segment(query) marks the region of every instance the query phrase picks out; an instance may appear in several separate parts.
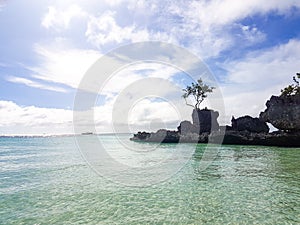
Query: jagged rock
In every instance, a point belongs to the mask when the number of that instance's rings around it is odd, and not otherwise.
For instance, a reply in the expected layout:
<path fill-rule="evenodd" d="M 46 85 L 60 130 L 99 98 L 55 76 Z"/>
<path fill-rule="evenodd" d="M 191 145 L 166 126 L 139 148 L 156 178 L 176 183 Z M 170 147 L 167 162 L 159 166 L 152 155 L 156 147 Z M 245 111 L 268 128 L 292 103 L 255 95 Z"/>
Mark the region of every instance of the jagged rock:
<path fill-rule="evenodd" d="M 233 144 L 242 145 L 260 145 L 269 146 L 290 147 L 300 147 L 300 141 L 299 143 L 300 133 L 275 132 L 271 133 L 252 133 L 245 131 L 227 131 L 224 136 L 223 143 L 224 144 L 228 144 L 235 145 Z"/>
<path fill-rule="evenodd" d="M 193 125 L 190 121 L 182 121 L 178 127 L 177 128 L 179 133 L 182 135 L 191 134 L 189 133 L 195 134 L 199 134 L 199 128 L 200 130 L 199 126 L 197 126 Z"/>
<path fill-rule="evenodd" d="M 179 132 L 175 131 L 165 130 L 166 129 L 162 129 L 160 130 L 159 130 L 155 133 L 151 133 L 150 138 L 149 136 L 149 141 L 153 142 L 170 143 L 178 143 L 179 139 Z"/>
<path fill-rule="evenodd" d="M 291 96 L 273 96 L 268 100 L 266 104 L 267 108 L 265 111 L 260 113 L 260 118 L 262 121 L 271 123 L 273 126 L 280 130 L 293 131 L 299 131 L 300 129 L 300 95 L 295 95 Z"/>
<path fill-rule="evenodd" d="M 199 126 L 199 134 L 207 132 L 209 133 L 212 131 L 217 130 L 219 129 L 219 125 L 217 121 L 219 114 L 217 111 L 211 110 L 204 108 L 206 109 L 199 110 L 201 109 L 194 109 L 192 115 L 193 125 L 197 127 Z"/>
<path fill-rule="evenodd" d="M 193 124 L 188 121 L 181 122 L 178 131 L 173 131 L 162 129 L 154 133 L 142 132 L 138 132 L 129 140 L 147 142 L 170 143 L 188 142 L 186 143 L 212 143 L 221 144 L 254 145 L 276 146 L 285 147 L 300 147 L 300 135 L 299 126 L 300 120 L 299 105 L 300 101 L 299 97 L 295 99 L 291 98 L 281 98 L 273 96 L 267 104 L 267 110 L 259 116 L 266 121 L 261 122 L 260 119 L 247 116 L 232 120 L 232 126 L 219 126 L 217 122 L 218 112 L 211 110 L 193 110 Z M 269 129 L 265 122 L 271 122 L 274 126 L 278 128 L 280 127 L 289 128 L 290 132 L 279 131 L 279 132 L 268 133 Z M 278 123 L 278 126 L 274 125 Z"/>
<path fill-rule="evenodd" d="M 146 132 L 138 132 L 136 135 L 135 133 L 133 138 L 130 139 L 139 140 L 145 140 L 150 137 L 150 133 Z"/>
<path fill-rule="evenodd" d="M 154 133 L 144 132 L 139 132 L 136 134 L 134 134 L 134 137 L 129 140 L 138 141 L 148 142 L 167 143 L 178 143 L 180 138 L 179 132 L 177 131 L 173 131 L 162 129 L 161 129 Z"/>
<path fill-rule="evenodd" d="M 295 132 L 291 133 L 287 132 L 260 133 L 256 133 L 245 131 L 236 131 L 232 130 L 226 131 L 215 131 L 210 134 L 208 133 L 196 134 L 191 133 L 184 135 L 179 134 L 179 132 L 165 130 L 161 130 L 155 133 L 147 133 L 141 136 L 136 134 L 131 140 L 136 141 L 147 142 L 170 143 L 179 143 L 177 142 L 186 143 L 208 143 L 208 141 L 211 143 L 221 144 L 238 145 L 260 145 L 269 146 L 292 147 L 300 147 L 300 132 Z M 139 137 L 146 137 L 145 139 L 139 139 Z"/>
<path fill-rule="evenodd" d="M 233 116 L 231 121 L 232 123 L 232 130 L 239 131 L 247 131 L 255 133 L 267 133 L 269 132 L 269 128 L 267 124 L 266 123 L 261 121 L 257 118 L 253 118 L 253 117 L 247 115 L 247 116 L 240 117 L 236 119 Z"/>

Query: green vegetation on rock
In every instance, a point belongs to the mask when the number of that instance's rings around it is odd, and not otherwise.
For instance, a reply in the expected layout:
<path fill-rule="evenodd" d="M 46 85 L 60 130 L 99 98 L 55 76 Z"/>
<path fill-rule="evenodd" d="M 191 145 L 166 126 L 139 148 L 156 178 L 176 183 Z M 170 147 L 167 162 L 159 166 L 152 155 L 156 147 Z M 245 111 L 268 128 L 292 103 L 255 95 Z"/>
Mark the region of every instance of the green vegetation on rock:
<path fill-rule="evenodd" d="M 185 100 L 187 105 L 194 107 L 195 109 L 199 109 L 199 107 L 200 105 L 207 96 L 207 93 L 211 93 L 215 87 L 211 87 L 203 83 L 202 79 L 197 80 L 197 83 L 192 83 L 191 86 L 188 86 L 184 89 L 182 90 L 185 92 L 182 96 Z M 188 104 L 186 99 L 190 96 L 192 96 L 194 97 L 195 105 Z"/>
<path fill-rule="evenodd" d="M 300 81 L 300 73 L 297 73 L 296 76 L 293 77 L 294 84 L 292 84 L 286 87 L 282 90 L 281 91 L 281 95 L 283 96 L 300 95 L 300 85 L 299 87 Z"/>

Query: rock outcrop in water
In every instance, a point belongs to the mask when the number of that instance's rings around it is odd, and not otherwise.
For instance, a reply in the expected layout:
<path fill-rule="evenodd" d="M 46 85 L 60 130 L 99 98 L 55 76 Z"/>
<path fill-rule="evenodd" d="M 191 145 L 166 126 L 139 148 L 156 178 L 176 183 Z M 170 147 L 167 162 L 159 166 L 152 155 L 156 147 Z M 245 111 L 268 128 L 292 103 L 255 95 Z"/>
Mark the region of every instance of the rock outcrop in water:
<path fill-rule="evenodd" d="M 217 120 L 219 113 L 215 111 L 207 109 L 200 110 L 198 109 L 194 109 L 192 115 L 192 122 L 188 121 L 182 121 L 176 131 L 164 130 L 159 130 L 156 132 L 139 132 L 132 137 L 131 140 L 136 141 L 148 142 L 171 143 L 208 143 L 248 145 L 261 145 L 270 146 L 293 147 L 300 147 L 300 95 L 296 96 L 280 97 L 272 96 L 270 100 L 266 103 L 267 109 L 261 113 L 259 118 L 254 118 L 249 116 L 245 116 L 235 119 L 233 116 L 231 126 L 219 126 Z M 269 128 L 265 122 L 269 122 L 275 127 L 279 129 L 279 131 L 269 133 Z"/>
<path fill-rule="evenodd" d="M 293 132 L 294 131 L 300 131 L 300 95 L 293 95 L 289 96 L 273 96 L 268 100 L 266 104 L 267 108 L 265 111 L 260 114 L 260 119 L 263 121 L 271 123 L 273 126 L 280 130 Z"/>
<path fill-rule="evenodd" d="M 189 121 L 182 121 L 178 127 L 177 126 L 178 131 L 181 135 L 190 134 L 198 134 L 209 133 L 213 131 L 219 130 L 219 125 L 217 119 L 219 115 L 220 114 L 216 111 L 210 110 L 206 108 L 201 110 L 199 109 L 194 109 L 192 115 L 193 124 Z"/>

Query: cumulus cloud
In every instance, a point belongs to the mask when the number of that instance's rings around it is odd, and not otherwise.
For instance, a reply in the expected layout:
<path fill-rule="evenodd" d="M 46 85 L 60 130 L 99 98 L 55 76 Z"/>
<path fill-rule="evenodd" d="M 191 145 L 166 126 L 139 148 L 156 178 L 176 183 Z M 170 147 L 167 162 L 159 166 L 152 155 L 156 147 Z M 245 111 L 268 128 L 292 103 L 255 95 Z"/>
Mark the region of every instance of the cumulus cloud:
<path fill-rule="evenodd" d="M 102 55 L 98 51 L 72 48 L 65 47 L 65 46 L 52 45 L 44 46 L 46 45 L 36 44 L 35 50 L 41 60 L 36 66 L 27 67 L 31 72 L 31 76 L 42 81 L 52 82 L 65 85 L 76 89 L 87 71 Z M 116 93 L 136 80 L 147 77 L 157 77 L 165 79 L 169 79 L 177 73 L 182 71 L 178 70 L 182 67 L 186 69 L 194 69 L 199 67 L 196 56 L 191 61 L 190 57 L 185 57 L 182 52 L 171 49 L 170 52 L 165 51 L 157 53 L 156 62 L 139 62 L 122 69 L 106 80 L 105 87 L 102 92 L 106 94 Z M 109 76 L 100 69 L 123 63 L 130 62 L 138 60 L 125 55 L 106 55 L 106 64 L 99 68 L 99 76 Z M 50 87 L 32 82 L 27 79 L 15 79 L 9 81 L 18 82 L 40 88 L 50 88 Z M 159 62 L 176 62 L 179 69 Z M 98 91 L 99 87 L 94 87 L 97 83 L 95 81 L 92 86 L 85 90 L 91 91 L 96 88 Z"/>
<path fill-rule="evenodd" d="M 73 110 L 50 108 L 44 108 L 33 106 L 21 106 L 11 101 L 0 101 L 0 111 L 1 115 L 0 122 L 0 135 L 14 135 L 32 134 L 36 135 L 47 134 L 70 134 L 74 133 L 73 128 Z M 173 106 L 166 102 L 162 101 L 159 102 L 147 99 L 143 99 L 133 106 L 129 114 L 128 120 L 124 121 L 122 130 L 128 130 L 135 132 L 142 128 L 149 130 L 156 130 L 162 125 L 167 128 L 171 129 L 177 126 L 180 120 Z M 117 123 L 114 125 L 120 126 L 119 122 L 112 117 L 112 112 L 114 109 L 115 99 L 112 99 L 103 105 L 93 107 L 94 115 L 94 123 L 97 133 L 103 133 L 114 132 L 113 120 Z M 82 128 L 81 132 L 91 131 L 86 129 L 92 127 L 83 119 L 81 126 Z M 82 113 L 78 111 L 77 113 Z"/>
<path fill-rule="evenodd" d="M 203 58 L 218 57 L 220 53 L 233 47 L 238 43 L 248 41 L 248 44 L 253 44 L 265 40 L 265 34 L 253 24 L 241 24 L 241 20 L 249 16 L 264 15 L 271 12 L 277 14 L 283 15 L 295 7 L 300 7 L 300 3 L 294 0 L 286 1 L 278 1 L 274 0 L 265 2 L 255 0 L 237 1 L 228 0 L 220 1 L 219 0 L 205 1 L 188 0 L 188 1 L 167 2 L 160 4 L 157 3 L 158 9 L 157 18 L 162 24 L 161 29 L 166 30 L 169 34 L 174 34 L 179 42 Z M 236 26 L 249 27 L 246 29 L 236 30 Z"/>
<path fill-rule="evenodd" d="M 289 81 L 288 76 L 292 76 L 299 67 L 297 63 L 300 58 L 299 54 L 300 48 L 300 40 L 294 39 L 286 43 L 281 45 L 270 48 L 265 50 L 252 52 L 247 55 L 244 59 L 230 62 L 225 62 L 227 63 L 223 65 L 227 72 L 228 70 L 228 75 L 226 79 L 229 82 L 239 84 L 249 84 L 249 87 L 256 89 L 262 89 L 261 85 L 265 85 L 267 84 L 272 85 L 277 84 L 286 85 Z"/>
<path fill-rule="evenodd" d="M 128 119 L 128 123 L 130 127 L 133 132 L 137 132 L 139 130 L 145 130 L 152 131 L 163 128 L 168 129 L 175 129 L 179 124 L 182 118 L 178 115 L 178 111 L 173 106 L 173 105 L 168 102 L 164 101 L 154 101 L 148 98 L 145 98 L 138 102 L 133 106 L 130 114 Z"/>
<path fill-rule="evenodd" d="M 126 40 L 130 39 L 134 41 L 144 41 L 149 39 L 149 33 L 145 29 L 137 30 L 134 25 L 122 27 L 117 24 L 114 17 L 115 13 L 111 11 L 108 11 L 99 17 L 92 16 L 88 22 L 87 30 L 85 34 L 88 40 L 98 46 L 101 46 L 108 43 L 120 43 Z"/>
<path fill-rule="evenodd" d="M 156 40 L 170 42 L 172 41 L 175 42 L 175 38 L 171 36 L 164 32 L 156 31 L 150 31 L 146 28 L 141 28 L 134 24 L 129 25 L 125 26 L 120 26 L 117 22 L 115 18 L 116 12 L 110 11 L 105 11 L 100 17 L 90 16 L 87 25 L 87 29 L 85 34 L 87 38 L 87 40 L 96 46 L 101 47 L 108 44 L 133 43 L 143 41 L 151 41 Z"/>
<path fill-rule="evenodd" d="M 34 106 L 20 106 L 13 102 L 9 101 L 0 101 L 0 111 L 1 115 L 0 122 L 0 133 L 5 134 L 38 134 L 49 133 L 49 127 L 51 127 L 51 133 L 72 133 L 72 111 L 70 110 L 50 108 L 41 108 Z"/>
<path fill-rule="evenodd" d="M 103 2 L 111 8 L 105 11 L 104 5 L 95 4 L 95 2 L 76 4 L 72 3 L 70 7 L 60 9 L 54 6 L 49 7 L 48 13 L 43 17 L 42 26 L 49 28 L 65 28 L 69 27 L 70 21 L 76 17 L 83 17 L 87 27 L 85 34 L 87 41 L 100 48 L 104 46 L 116 47 L 121 44 L 149 40 L 159 40 L 181 45 L 188 48 L 203 58 L 217 57 L 221 52 L 231 48 L 237 43 L 247 41 L 249 46 L 265 40 L 265 35 L 263 31 L 258 29 L 254 24 L 242 24 L 240 21 L 249 16 L 264 15 L 270 12 L 283 15 L 295 7 L 300 7 L 300 2 L 293 0 L 281 1 L 273 0 L 262 2 L 258 0 L 253 0 L 237 1 L 227 0 L 221 1 L 217 0 L 207 1 L 190 0 L 168 1 L 149 1 L 141 0 L 137 1 L 127 0 L 120 0 L 108 1 Z M 127 19 L 121 20 L 115 16 L 120 14 Z M 96 5 L 99 10 L 95 13 Z M 81 10 L 84 5 L 85 10 Z M 240 27 L 239 31 L 235 27 Z"/>
<path fill-rule="evenodd" d="M 292 82 L 292 76 L 299 71 L 299 64 L 300 58 L 299 54 L 300 48 L 300 40 L 291 40 L 287 43 L 266 50 L 256 51 L 251 53 L 244 58 L 235 61 L 227 62 L 223 65 L 225 70 L 227 71 L 227 76 L 221 86 L 226 107 L 227 117 L 227 123 L 229 123 L 231 115 L 241 116 L 242 115 L 248 114 L 252 116 L 258 116 L 259 112 L 265 110 L 265 102 L 269 99 L 271 95 L 279 95 L 282 88 Z"/>
<path fill-rule="evenodd" d="M 105 3 L 111 6 L 115 6 L 113 7 L 120 5 L 120 4 L 126 2 L 127 3 L 131 0 L 104 0 Z"/>
<path fill-rule="evenodd" d="M 27 68 L 32 71 L 32 76 L 35 78 L 52 82 L 59 83 L 69 86 L 73 88 L 77 88 L 80 81 L 85 73 L 88 69 L 101 55 L 98 51 L 72 48 L 62 48 L 54 46 L 46 46 L 37 44 L 35 47 L 35 51 L 40 58 L 40 63 L 35 66 L 29 67 Z"/>
<path fill-rule="evenodd" d="M 207 1 L 199 1 L 193 0 L 184 6 L 183 3 L 179 5 L 175 3 L 171 6 L 176 9 L 178 13 L 182 13 L 186 18 L 192 22 L 201 24 L 206 30 L 215 25 L 224 25 L 229 24 L 247 17 L 251 15 L 260 14 L 264 14 L 272 11 L 279 14 L 283 14 L 294 7 L 300 7 L 299 1 L 292 0 L 282 1 L 272 0 L 263 2 L 259 0 L 247 0 L 243 1 L 225 0 L 221 1 L 217 0 Z"/>
<path fill-rule="evenodd" d="M 77 88 L 81 79 L 89 67 L 100 57 L 103 53 L 88 48 L 94 46 L 98 48 L 107 50 L 128 43 L 151 40 L 165 41 L 185 47 L 192 51 L 201 57 L 207 59 L 220 56 L 222 52 L 229 49 L 242 42 L 251 45 L 264 41 L 267 37 L 263 30 L 259 30 L 255 24 L 240 22 L 248 16 L 265 15 L 271 12 L 280 15 L 284 15 L 295 7 L 300 7 L 300 2 L 295 0 L 278 1 L 274 0 L 267 1 L 251 0 L 240 1 L 226 0 L 222 1 L 216 0 L 209 1 L 181 0 L 176 1 L 116 0 L 111 1 L 105 0 L 101 6 L 96 9 L 96 2 L 78 1 L 63 7 L 58 5 L 50 6 L 41 23 L 43 27 L 59 31 L 63 29 L 78 29 L 71 25 L 74 18 L 83 18 L 82 23 L 87 26 L 79 30 L 86 30 L 81 36 L 86 38 L 86 42 L 79 45 L 87 49 L 74 47 L 39 44 L 34 45 L 34 50 L 38 57 L 39 62 L 33 66 L 26 66 L 31 72 L 31 78 L 9 77 L 9 81 L 37 88 L 63 92 L 65 89 L 51 85 L 47 82 L 62 84 L 72 88 Z M 247 114 L 257 117 L 259 111 L 263 110 L 265 101 L 270 97 L 270 93 L 278 94 L 281 88 L 290 82 L 292 75 L 298 72 L 296 66 L 299 61 L 300 40 L 293 40 L 279 46 L 250 53 L 243 58 L 233 61 L 227 61 L 222 65 L 226 75 L 221 86 L 226 107 L 226 120 L 222 122 L 229 123 L 231 115 L 239 116 Z M 70 110 L 43 108 L 32 106 L 19 106 L 12 102 L 1 101 L 0 106 L 0 113 L 5 116 L 0 119 L 0 131 L 13 133 L 14 126 L 25 130 L 30 128 L 32 133 L 46 131 L 51 125 L 59 132 L 63 131 L 68 132 L 71 128 L 72 114 Z M 145 77 L 172 78 L 176 73 L 175 69 L 157 65 L 141 65 L 122 71 L 106 83 L 102 93 L 106 96 L 104 103 L 95 107 L 95 122 L 100 132 L 111 132 L 111 113 L 118 93 L 131 84 Z M 152 101 L 144 99 L 132 109 L 130 117 L 130 125 L 136 128 L 140 124 L 147 126 L 153 121 L 163 119 L 165 123 L 175 125 L 178 121 L 173 111 L 166 102 Z M 171 94 L 172 90 L 164 89 L 158 94 L 162 97 Z M 181 56 L 182 63 L 194 63 L 184 62 L 186 58 Z M 103 9 L 106 3 L 110 8 Z M 17 131 L 22 134 L 22 129 Z"/>
<path fill-rule="evenodd" d="M 259 31 L 255 25 L 252 26 L 248 25 L 244 25 L 238 24 L 242 32 L 241 38 L 245 40 L 244 44 L 245 46 L 249 45 L 253 45 L 253 44 L 262 42 L 262 41 L 266 40 L 266 34 L 261 31 Z"/>
<path fill-rule="evenodd" d="M 82 17 L 86 16 L 86 12 L 85 12 L 77 5 L 72 5 L 66 9 L 62 10 L 57 8 L 53 6 L 49 6 L 47 14 L 44 17 L 41 23 L 43 27 L 47 28 L 61 29 L 61 28 L 65 29 L 68 28 L 72 19 L 78 17 Z"/>

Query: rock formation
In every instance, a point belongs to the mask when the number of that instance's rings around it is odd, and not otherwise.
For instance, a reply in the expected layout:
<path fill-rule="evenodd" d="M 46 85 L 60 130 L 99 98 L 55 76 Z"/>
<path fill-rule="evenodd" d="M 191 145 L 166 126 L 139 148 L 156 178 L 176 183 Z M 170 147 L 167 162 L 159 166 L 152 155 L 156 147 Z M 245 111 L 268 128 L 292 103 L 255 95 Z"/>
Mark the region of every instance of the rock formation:
<path fill-rule="evenodd" d="M 182 121 L 178 127 L 177 126 L 178 132 L 182 135 L 188 134 L 190 133 L 195 134 L 199 134 L 200 132 L 200 127 L 193 124 L 189 121 Z"/>
<path fill-rule="evenodd" d="M 210 132 L 214 130 L 218 130 L 219 129 L 219 125 L 217 121 L 219 114 L 217 111 L 206 109 L 208 108 L 206 108 L 201 110 L 199 109 L 194 109 L 192 115 L 193 125 L 197 127 L 199 127 L 199 134 L 207 132 Z"/>
<path fill-rule="evenodd" d="M 247 115 L 236 119 L 233 116 L 231 121 L 232 123 L 232 130 L 239 131 L 246 131 L 254 133 L 267 133 L 269 132 L 269 128 L 266 122 L 261 121 L 257 118 L 254 118 L 250 116 Z"/>
<path fill-rule="evenodd" d="M 268 100 L 266 104 L 267 108 L 265 111 L 260 114 L 260 118 L 262 121 L 271 123 L 273 126 L 280 130 L 289 131 L 300 131 L 300 95 L 293 95 L 291 96 L 273 96 Z"/>
<path fill-rule="evenodd" d="M 163 129 L 161 129 L 154 133 L 155 132 L 148 133 L 150 132 L 139 132 L 136 134 L 134 134 L 134 137 L 129 140 L 142 141 L 150 142 L 167 143 L 178 143 L 179 141 L 180 136 L 178 131 L 171 131 Z"/>
<path fill-rule="evenodd" d="M 194 108 L 192 116 L 193 123 L 186 121 L 181 122 L 176 131 L 160 130 L 154 133 L 139 132 L 130 140 L 148 142 L 171 143 L 182 143 L 186 142 L 191 143 L 216 143 L 246 145 L 261 145 L 270 146 L 293 147 L 300 147 L 300 96 L 294 96 L 277 97 L 273 96 L 271 98 L 266 104 L 267 108 L 264 112 L 260 114 L 260 118 L 253 118 L 249 116 L 245 116 L 235 119 L 233 116 L 231 126 L 223 126 L 219 127 L 217 120 L 219 113 L 215 111 L 206 109 L 200 110 Z M 265 122 L 269 122 L 275 127 L 281 130 L 280 131 L 269 133 L 269 128 Z"/>

